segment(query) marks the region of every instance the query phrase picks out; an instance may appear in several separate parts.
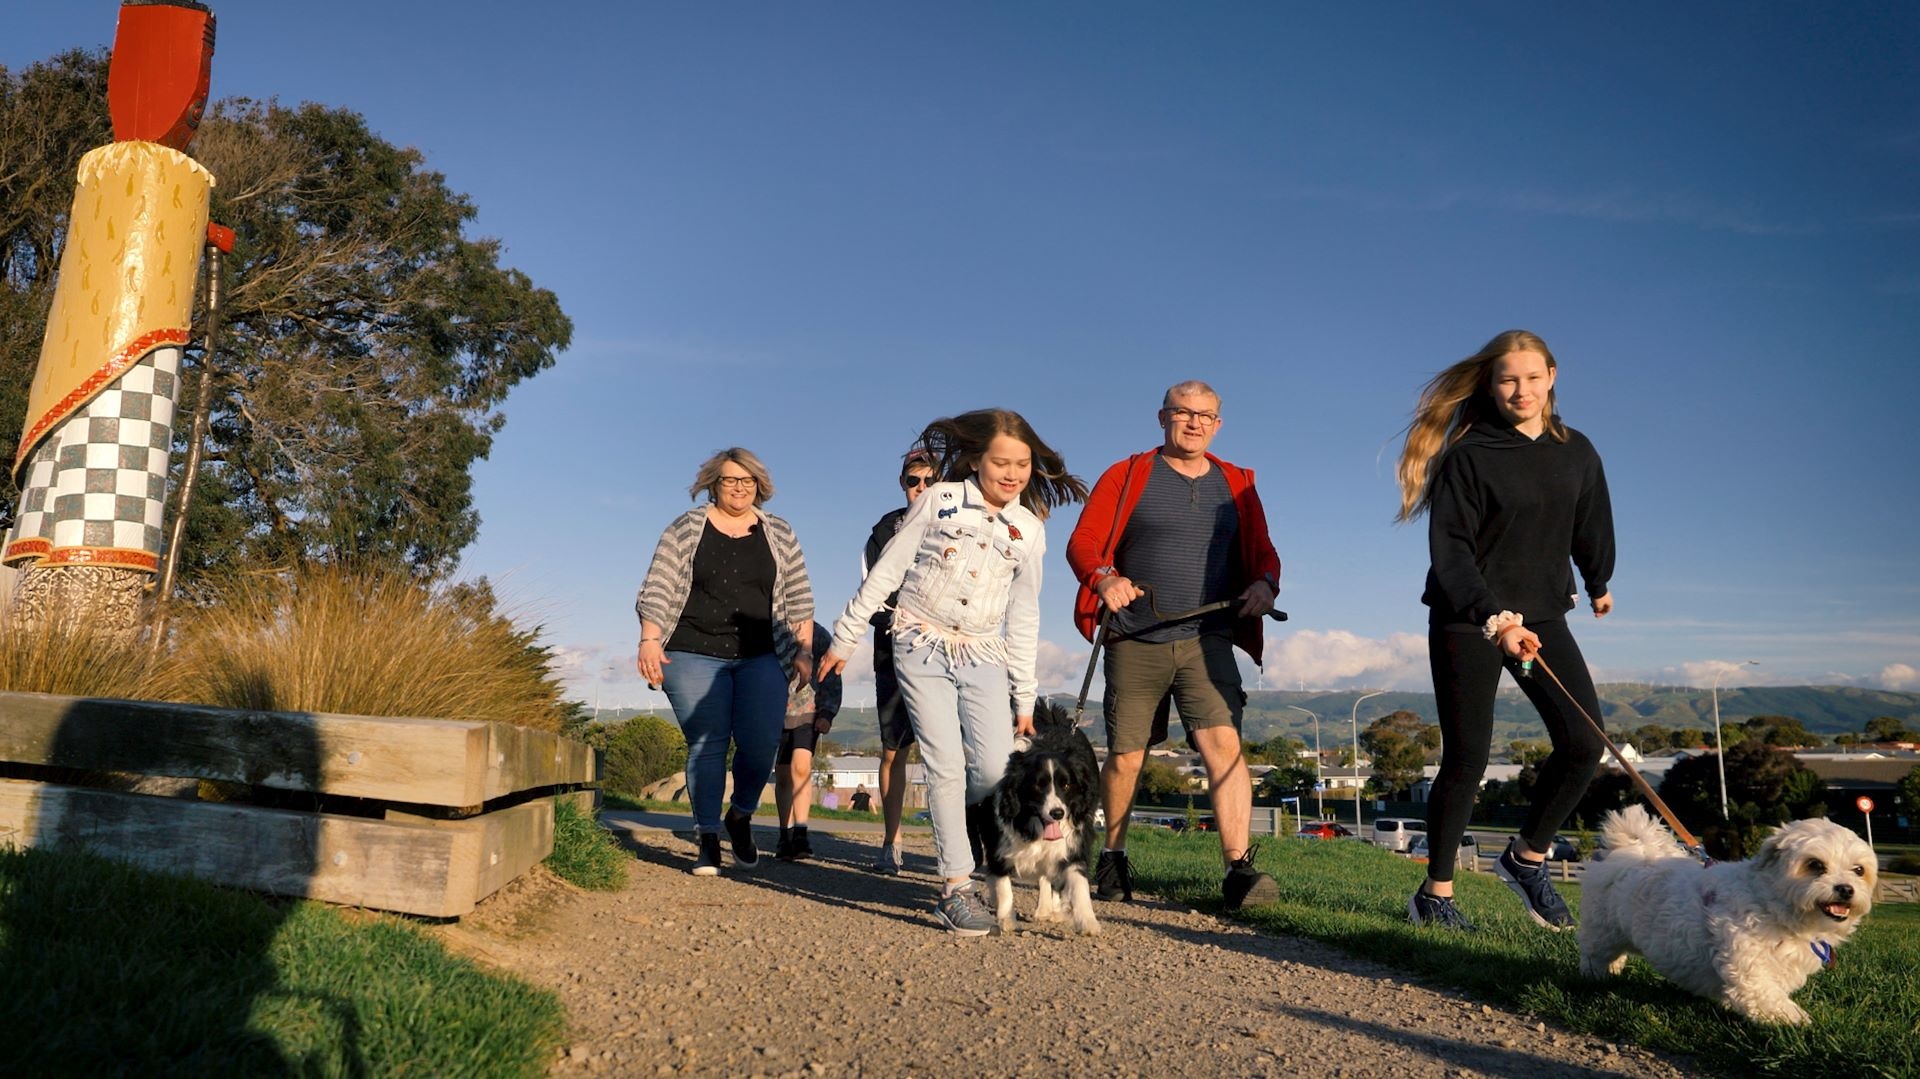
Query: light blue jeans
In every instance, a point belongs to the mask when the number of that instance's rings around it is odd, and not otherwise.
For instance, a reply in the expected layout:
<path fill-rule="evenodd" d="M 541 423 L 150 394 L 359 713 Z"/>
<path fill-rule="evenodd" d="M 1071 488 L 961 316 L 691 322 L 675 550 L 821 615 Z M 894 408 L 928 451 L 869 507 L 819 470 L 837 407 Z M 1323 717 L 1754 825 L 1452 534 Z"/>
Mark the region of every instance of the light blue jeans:
<path fill-rule="evenodd" d="M 784 724 L 787 689 L 783 668 L 775 654 L 732 660 L 676 650 L 667 654 L 662 673 L 663 687 L 688 744 L 687 789 L 698 832 L 719 834 L 729 746 L 733 746 L 733 791 L 731 805 L 739 814 L 752 814 L 769 780 Z"/>
<path fill-rule="evenodd" d="M 895 641 L 896 673 L 926 771 L 929 803 L 939 873 L 948 880 L 965 878 L 975 867 L 966 827 L 966 805 L 987 797 L 1004 773 L 1014 740 L 1010 681 L 1006 666 L 994 663 L 952 665 L 943 650 L 929 643 L 909 650 L 900 639 Z"/>

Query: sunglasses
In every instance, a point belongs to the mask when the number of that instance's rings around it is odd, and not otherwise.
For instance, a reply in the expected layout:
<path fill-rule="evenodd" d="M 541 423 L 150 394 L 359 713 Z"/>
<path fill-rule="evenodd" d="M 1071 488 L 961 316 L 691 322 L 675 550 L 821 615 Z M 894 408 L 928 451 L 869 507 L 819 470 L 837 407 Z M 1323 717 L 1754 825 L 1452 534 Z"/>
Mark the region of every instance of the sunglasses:
<path fill-rule="evenodd" d="M 919 476 L 902 476 L 899 481 L 902 491 L 911 491 L 921 487 L 930 486 L 934 479 L 930 476 Z"/>

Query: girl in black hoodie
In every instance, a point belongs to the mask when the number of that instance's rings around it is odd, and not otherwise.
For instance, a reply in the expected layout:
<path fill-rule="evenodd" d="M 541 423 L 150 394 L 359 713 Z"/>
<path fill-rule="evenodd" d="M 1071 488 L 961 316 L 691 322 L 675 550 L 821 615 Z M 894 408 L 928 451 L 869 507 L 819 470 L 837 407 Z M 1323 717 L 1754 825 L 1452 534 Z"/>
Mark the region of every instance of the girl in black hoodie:
<path fill-rule="evenodd" d="M 1454 863 L 1489 757 L 1495 696 L 1503 666 L 1511 671 L 1548 728 L 1553 752 L 1538 768 L 1533 803 L 1517 838 L 1500 856 L 1497 869 L 1538 924 L 1556 930 L 1572 928 L 1572 914 L 1553 888 L 1543 860 L 1554 835 L 1582 797 L 1600 761 L 1604 744 L 1573 704 L 1597 718 L 1600 709 L 1587 667 L 1564 619 L 1575 604 L 1573 572 L 1577 569 L 1596 618 L 1610 613 L 1614 542 L 1610 502 L 1600 458 L 1585 437 L 1561 423 L 1555 407 L 1556 362 L 1542 339 L 1524 330 L 1500 333 L 1475 354 L 1434 376 L 1420 396 L 1397 469 L 1403 497 L 1399 521 L 1428 516 L 1431 565 L 1422 599 L 1430 610 L 1430 660 L 1443 740 L 1442 757 L 1429 800 L 1430 859 L 1427 879 L 1408 903 L 1413 922 L 1469 930 L 1473 927 L 1452 903 Z M 1531 660 L 1544 652 L 1567 691 L 1530 676 Z"/>

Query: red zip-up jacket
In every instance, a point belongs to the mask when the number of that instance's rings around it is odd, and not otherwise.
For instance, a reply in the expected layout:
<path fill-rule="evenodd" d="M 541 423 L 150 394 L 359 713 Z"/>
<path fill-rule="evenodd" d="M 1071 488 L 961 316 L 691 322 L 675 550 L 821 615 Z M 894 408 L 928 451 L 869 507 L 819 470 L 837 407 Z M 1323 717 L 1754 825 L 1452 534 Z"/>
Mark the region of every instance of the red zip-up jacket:
<path fill-rule="evenodd" d="M 1132 456 L 1110 467 L 1095 484 L 1067 544 L 1066 557 L 1080 584 L 1075 603 L 1075 624 L 1084 637 L 1091 641 L 1098 621 L 1099 601 L 1091 589 L 1101 570 L 1109 566 L 1120 537 L 1144 489 L 1153 460 L 1160 452 L 1158 448 Z M 1206 453 L 1207 459 L 1227 480 L 1239 522 L 1237 550 L 1232 574 L 1234 597 L 1256 580 L 1265 578 L 1273 585 L 1277 597 L 1281 562 L 1270 539 L 1266 517 L 1254 483 L 1254 473 Z M 1261 660 L 1263 636 L 1261 619 L 1240 619 L 1235 621 L 1234 642 L 1258 664 Z"/>

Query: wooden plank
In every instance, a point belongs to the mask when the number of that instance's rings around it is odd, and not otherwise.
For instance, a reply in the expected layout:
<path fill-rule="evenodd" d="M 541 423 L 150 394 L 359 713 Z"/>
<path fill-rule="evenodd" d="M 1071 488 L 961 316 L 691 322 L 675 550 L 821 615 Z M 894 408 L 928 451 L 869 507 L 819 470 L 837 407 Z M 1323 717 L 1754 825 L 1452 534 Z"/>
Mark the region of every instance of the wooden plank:
<path fill-rule="evenodd" d="M 23 781 L 0 780 L 0 843 L 60 849 L 85 849 L 148 869 L 191 876 L 224 886 L 433 917 L 456 917 L 552 851 L 552 800 L 544 798 L 469 820 L 417 823 L 310 814 L 251 806 L 170 799 Z"/>
<path fill-rule="evenodd" d="M 161 702 L 126 701 L 0 692 L 0 760 L 92 770 L 219 780 L 435 806 L 470 807 L 532 787 L 571 785 L 595 781 L 593 749 L 552 733 L 478 721 L 346 716 L 322 713 L 245 711 Z"/>

